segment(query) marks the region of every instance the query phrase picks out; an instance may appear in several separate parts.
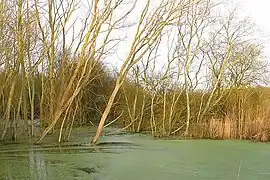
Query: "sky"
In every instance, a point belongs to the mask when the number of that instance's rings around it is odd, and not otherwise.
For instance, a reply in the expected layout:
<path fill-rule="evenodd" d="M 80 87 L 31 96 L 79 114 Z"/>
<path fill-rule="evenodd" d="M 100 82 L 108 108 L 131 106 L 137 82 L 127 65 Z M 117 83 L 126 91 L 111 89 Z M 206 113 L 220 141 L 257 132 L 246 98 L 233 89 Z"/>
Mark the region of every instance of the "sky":
<path fill-rule="evenodd" d="M 270 22 L 268 18 L 270 17 L 270 13 L 269 9 L 270 5 L 270 1 L 268 0 L 239 0 L 240 9 L 244 16 L 248 16 L 250 17 L 261 27 L 269 34 L 270 34 Z"/>
<path fill-rule="evenodd" d="M 270 9 L 269 11 L 270 4 L 270 0 L 236 0 L 236 4 L 238 4 L 239 8 L 239 15 L 245 17 L 243 16 L 247 16 L 251 18 L 258 26 L 261 30 L 260 34 L 265 40 L 265 55 L 266 55 L 269 62 L 270 62 L 270 20 L 269 22 L 270 14 Z"/>
<path fill-rule="evenodd" d="M 227 7 L 232 9 L 236 7 L 237 7 L 237 11 L 239 16 L 239 18 L 243 18 L 247 17 L 251 18 L 252 22 L 254 22 L 258 27 L 260 31 L 257 32 L 257 36 L 261 39 L 263 39 L 264 45 L 264 56 L 265 54 L 267 60 L 270 62 L 270 19 L 269 21 L 270 15 L 270 9 L 269 11 L 270 4 L 270 0 L 224 0 L 224 2 L 228 4 Z M 141 0 L 137 1 L 140 2 Z"/>
<path fill-rule="evenodd" d="M 260 30 L 256 33 L 259 38 L 264 40 L 264 54 L 267 60 L 270 62 L 270 20 L 269 22 L 270 12 L 269 8 L 270 6 L 270 0 L 223 0 L 227 5 L 229 9 L 233 9 L 237 6 L 237 10 L 239 18 L 250 17 L 253 22 L 257 25 Z M 126 41 L 120 48 L 120 55 L 119 52 L 116 56 L 109 58 L 108 62 L 113 62 L 113 64 L 117 66 L 121 66 L 122 62 L 121 60 L 124 60 L 131 44 L 127 43 L 131 41 Z M 140 13 L 145 2 L 145 0 L 138 0 L 136 7 L 133 13 L 135 13 L 130 17 L 136 17 L 137 13 Z M 125 34 L 130 38 L 132 38 L 134 33 L 131 33 L 127 31 L 125 32 L 120 32 Z M 82 12 L 80 8 L 80 10 L 78 16 L 81 16 Z M 152 2 L 159 2 L 162 0 L 154 0 Z M 78 26 L 77 29 L 81 29 Z M 219 1 L 221 0 L 216 0 Z"/>
<path fill-rule="evenodd" d="M 253 23 L 255 23 L 260 30 L 256 34 L 257 37 L 259 37 L 258 40 L 264 40 L 264 47 L 263 51 L 265 59 L 270 63 L 270 20 L 269 22 L 270 12 L 269 8 L 270 6 L 270 0 L 214 0 L 218 2 L 222 1 L 226 4 L 226 8 L 221 8 L 221 10 L 232 10 L 237 6 L 237 12 L 238 20 L 247 17 L 249 17 Z M 120 32 L 113 33 L 113 38 L 119 38 L 126 37 L 125 41 L 121 42 L 116 52 L 106 57 L 105 62 L 107 66 L 111 68 L 115 68 L 119 70 L 123 62 L 126 58 L 130 48 L 133 39 L 136 26 L 132 28 L 127 28 Z M 155 58 L 156 66 L 156 70 L 162 70 L 168 60 L 164 61 L 164 56 L 166 60 L 167 58 L 167 47 L 165 41 L 162 45 L 163 47 L 159 49 L 159 54 L 163 54 L 163 56 L 159 56 L 159 58 Z M 138 21 L 138 16 L 141 12 L 145 4 L 146 0 L 137 0 L 136 8 L 132 12 L 129 17 L 128 22 L 134 22 Z M 84 13 L 87 13 L 89 10 L 89 6 L 85 8 L 79 8 L 74 17 L 75 20 L 77 17 L 84 18 Z M 75 31 L 80 31 L 82 25 L 81 21 L 75 25 Z M 126 5 L 124 5 L 118 13 L 127 11 Z M 159 4 L 160 0 L 153 0 L 150 2 L 154 3 Z M 153 6 L 150 7 L 153 8 Z"/>

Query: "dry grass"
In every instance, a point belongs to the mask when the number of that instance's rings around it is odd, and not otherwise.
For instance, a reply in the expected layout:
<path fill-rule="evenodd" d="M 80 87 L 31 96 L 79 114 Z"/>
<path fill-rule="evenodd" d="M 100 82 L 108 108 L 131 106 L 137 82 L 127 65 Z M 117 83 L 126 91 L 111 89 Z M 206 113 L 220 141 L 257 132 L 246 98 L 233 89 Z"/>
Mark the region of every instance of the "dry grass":
<path fill-rule="evenodd" d="M 208 129 L 204 129 L 204 131 L 208 131 L 209 138 L 216 139 L 246 139 L 265 142 L 270 140 L 269 139 L 269 133 L 270 125 L 268 116 L 261 117 L 259 116 L 256 118 L 251 119 L 250 116 L 249 116 L 240 123 L 239 123 L 238 119 L 233 116 L 225 116 L 227 117 L 221 119 L 215 118 L 211 118 L 208 123 Z"/>

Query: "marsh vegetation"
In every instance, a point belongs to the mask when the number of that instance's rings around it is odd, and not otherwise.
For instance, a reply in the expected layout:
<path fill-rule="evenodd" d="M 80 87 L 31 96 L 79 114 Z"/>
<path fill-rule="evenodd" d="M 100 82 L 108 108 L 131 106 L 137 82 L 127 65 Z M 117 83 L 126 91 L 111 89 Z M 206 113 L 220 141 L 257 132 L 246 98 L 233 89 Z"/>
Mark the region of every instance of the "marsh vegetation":
<path fill-rule="evenodd" d="M 49 0 L 45 1 L 31 0 L 0 0 L 0 131 L 2 141 L 12 140 L 17 141 L 26 136 L 40 143 L 48 133 L 57 136 L 57 142 L 69 141 L 74 127 L 93 127 L 97 130 L 96 134 L 89 138 L 89 142 L 96 143 L 104 127 L 118 127 L 115 133 L 124 132 L 142 133 L 147 132 L 155 137 L 176 138 L 248 139 L 265 141 L 269 141 L 270 93 L 268 86 L 268 65 L 263 53 L 263 40 L 256 37 L 257 27 L 247 18 L 242 19 L 237 16 L 237 8 L 221 13 L 219 9 L 224 9 L 224 3 L 210 0 L 165 0 L 161 2 L 149 0 L 143 2 L 120 0 L 91 0 L 83 2 L 75 0 Z"/>

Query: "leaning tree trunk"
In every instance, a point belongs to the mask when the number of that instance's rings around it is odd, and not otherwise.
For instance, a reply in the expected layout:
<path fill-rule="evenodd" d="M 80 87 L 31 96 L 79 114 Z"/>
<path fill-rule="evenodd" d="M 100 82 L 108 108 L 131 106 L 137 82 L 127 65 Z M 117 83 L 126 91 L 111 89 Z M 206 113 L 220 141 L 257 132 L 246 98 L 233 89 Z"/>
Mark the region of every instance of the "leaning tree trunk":
<path fill-rule="evenodd" d="M 118 80 L 116 83 L 115 87 L 110 97 L 107 105 L 106 108 L 103 113 L 97 129 L 96 133 L 91 142 L 92 144 L 96 144 L 97 141 L 100 136 L 103 127 L 108 115 L 109 114 L 115 98 L 121 86 L 123 81 L 122 80 Z"/>

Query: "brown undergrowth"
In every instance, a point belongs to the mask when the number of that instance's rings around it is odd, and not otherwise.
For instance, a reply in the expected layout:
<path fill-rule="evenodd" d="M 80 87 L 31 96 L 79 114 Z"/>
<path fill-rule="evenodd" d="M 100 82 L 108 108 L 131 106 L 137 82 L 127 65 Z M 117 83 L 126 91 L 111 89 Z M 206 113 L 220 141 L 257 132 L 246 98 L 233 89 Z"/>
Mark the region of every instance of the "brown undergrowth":
<path fill-rule="evenodd" d="M 198 117 L 200 106 L 202 105 L 201 110 L 206 103 L 207 97 L 207 93 L 205 96 L 205 100 L 201 101 L 203 93 L 190 93 L 191 101 L 191 122 L 188 137 L 199 139 L 236 139 L 262 141 L 264 142 L 269 141 L 270 135 L 270 111 L 269 107 L 270 101 L 270 92 L 268 88 L 254 87 L 247 88 L 233 88 L 224 90 L 220 98 L 218 95 L 215 99 L 220 99 L 217 103 L 207 110 L 205 116 L 200 119 Z M 146 94 L 146 99 L 141 98 L 145 92 L 141 91 L 137 94 L 137 104 L 135 108 L 136 112 L 135 116 L 130 115 L 131 109 L 134 109 L 134 105 L 132 100 L 136 95 L 131 89 L 125 100 L 120 98 L 116 111 L 121 108 L 122 112 L 123 112 L 118 124 L 131 132 L 146 131 L 152 132 L 152 135 L 156 137 L 183 137 L 184 133 L 186 116 L 185 97 L 180 94 L 179 99 L 176 103 L 174 109 L 170 114 L 172 103 L 172 95 L 168 95 L 165 107 L 162 95 L 155 96 L 154 102 L 151 106 L 151 99 L 153 98 L 150 94 Z M 151 107 L 153 105 L 154 117 L 151 117 Z M 140 117 L 143 116 L 143 123 L 140 122 Z M 130 88 L 130 83 L 126 88 L 126 89 Z M 166 113 L 164 122 L 164 111 Z M 172 121 L 168 121 L 170 117 Z M 144 103 L 144 109 L 142 110 L 143 105 Z M 162 110 L 166 107 L 165 111 Z"/>

